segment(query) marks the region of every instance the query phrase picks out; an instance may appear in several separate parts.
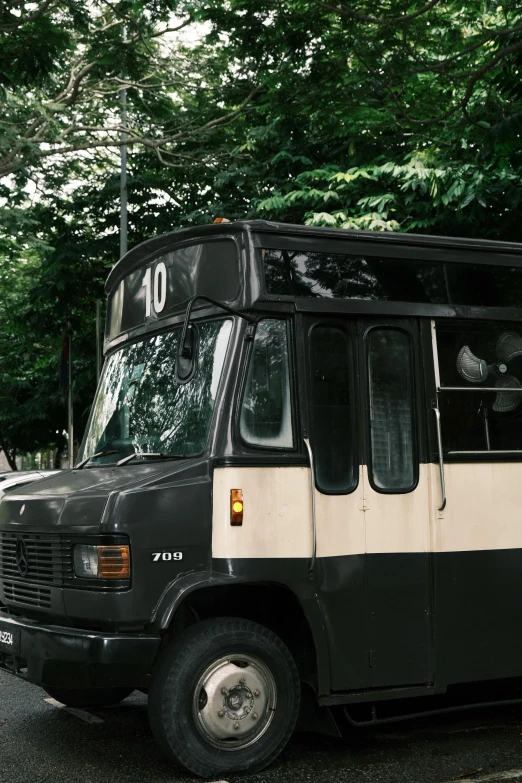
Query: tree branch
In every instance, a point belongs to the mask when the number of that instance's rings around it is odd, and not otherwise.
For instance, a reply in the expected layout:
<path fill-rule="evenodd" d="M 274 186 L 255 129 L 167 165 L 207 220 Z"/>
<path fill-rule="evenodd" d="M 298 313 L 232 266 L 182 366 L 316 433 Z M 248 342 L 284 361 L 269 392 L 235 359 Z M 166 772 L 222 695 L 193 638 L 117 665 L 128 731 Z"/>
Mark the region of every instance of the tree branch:
<path fill-rule="evenodd" d="M 470 78 L 467 85 L 465 93 L 461 100 L 444 112 L 434 117 L 422 119 L 417 119 L 412 117 L 404 111 L 403 107 L 397 100 L 393 91 L 389 85 L 383 85 L 404 118 L 408 122 L 417 125 L 431 125 L 443 122 L 460 110 L 465 110 L 472 96 L 476 84 L 482 76 L 493 69 L 499 61 L 509 54 L 522 50 L 522 42 L 503 49 L 488 63 L 477 70 Z"/>
<path fill-rule="evenodd" d="M 373 24 L 383 27 L 395 24 L 402 24 L 426 13 L 440 3 L 442 0 L 431 0 L 415 12 L 395 17 L 375 17 L 364 14 L 342 3 L 337 6 L 327 2 L 322 2 L 318 0 L 318 4 L 330 10 L 345 16 L 356 19 L 362 22 Z"/>
<path fill-rule="evenodd" d="M 452 56 L 431 65 L 425 66 L 424 71 L 427 72 L 439 72 L 445 70 L 447 65 L 480 48 L 490 41 L 502 36 L 509 35 L 522 31 L 522 23 L 508 30 L 500 31 L 488 31 L 486 36 L 479 41 L 469 46 Z"/>
<path fill-rule="evenodd" d="M 253 88 L 238 108 L 199 126 L 189 123 L 182 129 L 156 139 L 143 135 L 135 128 L 119 124 L 109 125 L 90 125 L 72 124 L 61 133 L 61 141 L 57 144 L 53 141 L 47 141 L 37 136 L 42 130 L 43 117 L 34 121 L 31 128 L 37 132 L 30 137 L 26 135 L 20 139 L 15 148 L 0 160 L 0 178 L 23 168 L 33 160 L 40 160 L 98 148 L 120 148 L 125 145 L 130 146 L 140 146 L 153 150 L 164 163 L 166 156 L 187 157 L 168 149 L 169 145 L 178 143 L 201 136 L 230 123 L 240 114 L 245 111 L 254 97 L 263 88 L 259 85 Z M 75 133 L 92 134 L 104 134 L 104 138 L 94 138 L 64 143 L 65 137 Z M 45 143 L 45 147 L 41 146 L 27 155 L 25 149 L 36 142 Z M 123 131 L 127 136 L 126 140 L 119 137 Z M 65 89 L 61 95 L 67 94 Z"/>
<path fill-rule="evenodd" d="M 396 95 L 392 84 L 378 77 L 380 84 L 397 108 L 401 117 L 407 122 L 416 125 L 432 125 L 443 122 L 460 110 L 464 112 L 467 117 L 466 109 L 472 97 L 477 82 L 485 75 L 496 67 L 501 60 L 512 54 L 522 50 L 522 42 L 518 42 L 497 51 L 487 63 L 473 71 L 460 74 L 453 74 L 452 79 L 467 78 L 467 83 L 462 98 L 443 112 L 435 116 L 418 119 L 411 116 L 404 108 L 404 102 L 399 100 Z M 488 37 L 482 40 L 479 44 L 475 43 L 462 52 L 432 66 L 426 64 L 423 69 L 416 69 L 415 72 L 437 72 L 450 62 L 458 59 L 461 55 L 477 49 L 484 45 L 487 41 L 498 36 L 501 31 L 492 31 L 494 35 L 488 33 Z M 371 68 L 358 48 L 354 46 L 353 51 L 364 66 L 369 74 L 375 74 L 375 68 Z M 522 29 L 522 24 L 515 26 L 512 30 Z M 383 72 L 387 71 L 387 67 L 383 65 Z"/>
<path fill-rule="evenodd" d="M 153 83 L 141 82 L 113 77 L 110 81 L 120 85 L 116 91 L 120 91 L 123 87 L 128 89 L 132 88 L 148 90 L 157 89 L 164 87 L 177 86 L 182 86 L 190 88 L 196 87 L 198 85 L 179 79 Z M 104 91 L 104 94 L 107 94 L 115 91 Z"/>
<path fill-rule="evenodd" d="M 51 101 L 47 102 L 45 106 L 50 108 L 54 104 L 63 104 L 59 108 L 70 106 L 76 99 L 79 93 L 79 88 L 82 81 L 94 67 L 95 63 L 90 63 L 82 68 L 77 74 L 73 68 L 71 71 L 68 83 L 62 92 Z"/>
<path fill-rule="evenodd" d="M 168 27 L 163 30 L 152 33 L 147 36 L 149 38 L 155 38 L 163 36 L 167 33 L 176 32 L 184 28 L 194 21 L 194 17 L 190 16 L 176 27 Z M 133 43 L 143 38 L 142 37 L 141 33 L 137 33 L 136 35 L 129 39 L 127 39 L 126 43 Z"/>
<path fill-rule="evenodd" d="M 34 11 L 33 13 L 26 16 L 13 17 L 13 22 L 9 24 L 0 25 L 0 32 L 11 32 L 17 29 L 26 23 L 34 21 L 43 15 L 47 11 L 51 9 L 54 5 L 58 5 L 58 0 L 44 0 L 42 6 Z"/>

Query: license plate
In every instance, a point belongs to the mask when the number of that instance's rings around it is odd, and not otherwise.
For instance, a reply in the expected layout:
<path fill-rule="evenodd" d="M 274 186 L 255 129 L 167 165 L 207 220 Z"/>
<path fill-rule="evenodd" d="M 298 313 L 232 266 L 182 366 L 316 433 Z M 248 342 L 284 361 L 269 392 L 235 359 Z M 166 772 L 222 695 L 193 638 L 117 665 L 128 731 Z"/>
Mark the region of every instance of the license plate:
<path fill-rule="evenodd" d="M 15 654 L 19 653 L 21 633 L 20 629 L 8 623 L 0 622 L 0 651 Z"/>

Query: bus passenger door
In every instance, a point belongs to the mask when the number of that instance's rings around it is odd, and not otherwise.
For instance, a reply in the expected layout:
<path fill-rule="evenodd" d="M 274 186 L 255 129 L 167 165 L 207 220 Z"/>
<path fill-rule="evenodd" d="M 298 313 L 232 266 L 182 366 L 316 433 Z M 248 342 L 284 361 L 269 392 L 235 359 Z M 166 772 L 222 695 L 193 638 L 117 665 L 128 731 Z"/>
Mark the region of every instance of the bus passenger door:
<path fill-rule="evenodd" d="M 422 378 L 416 321 L 360 322 L 351 317 L 305 316 L 304 329 L 308 371 L 306 412 L 315 472 L 315 495 L 317 540 L 316 587 L 324 614 L 331 652 L 332 690 L 424 684 L 432 681 L 431 644 L 431 614 L 429 580 L 429 505 L 421 394 Z"/>
<path fill-rule="evenodd" d="M 315 585 L 323 613 L 330 652 L 332 691 L 370 688 L 368 617 L 366 596 L 365 539 L 362 482 L 357 425 L 356 321 L 352 319 L 323 316 L 303 316 L 302 330 L 307 372 L 306 399 L 301 398 L 303 419 L 308 422 L 308 430 L 315 471 L 315 505 L 317 544 L 316 548 Z"/>
<path fill-rule="evenodd" d="M 378 687 L 424 684 L 433 681 L 430 570 L 430 514 L 428 484 L 428 468 L 425 452 L 423 378 L 418 329 L 416 320 L 359 320 L 358 331 L 360 417 L 363 452 L 362 478 L 365 533 L 367 594 L 369 621 L 369 654 L 371 686 Z"/>

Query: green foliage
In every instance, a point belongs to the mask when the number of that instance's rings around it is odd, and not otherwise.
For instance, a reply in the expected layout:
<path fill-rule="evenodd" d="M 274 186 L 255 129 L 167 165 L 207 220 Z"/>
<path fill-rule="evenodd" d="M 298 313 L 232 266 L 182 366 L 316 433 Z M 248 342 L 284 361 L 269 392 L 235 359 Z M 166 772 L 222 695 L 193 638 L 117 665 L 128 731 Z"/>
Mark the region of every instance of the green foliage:
<path fill-rule="evenodd" d="M 522 236 L 516 216 L 520 186 L 520 120 L 522 105 L 519 70 L 522 65 L 522 10 L 508 2 L 488 6 L 470 2 L 430 3 L 431 7 L 415 16 L 424 4 L 392 0 L 385 4 L 368 2 L 358 8 L 343 2 L 336 4 L 289 0 L 276 6 L 267 0 L 257 3 L 253 14 L 247 0 L 214 1 L 204 14 L 213 23 L 216 37 L 224 29 L 228 30 L 227 47 L 266 87 L 254 110 L 241 120 L 246 138 L 237 151 L 244 155 L 240 177 L 252 186 L 232 212 L 274 219 L 377 230 L 411 230 L 512 239 Z M 238 166 L 216 181 L 220 194 L 235 182 Z"/>
<path fill-rule="evenodd" d="M 176 227 L 210 222 L 216 214 L 233 219 L 256 217 L 352 229 L 425 232 L 522 241 L 522 224 L 519 218 L 522 160 L 522 9 L 510 2 L 370 0 L 357 4 L 324 0 L 213 0 L 120 0 L 112 5 L 101 0 L 44 0 L 35 4 L 4 4 L 0 13 L 0 175 L 5 175 L 0 191 L 0 446 L 11 455 L 18 449 L 62 444 L 67 412 L 58 388 L 58 364 L 64 325 L 72 324 L 74 345 L 74 397 L 77 434 L 81 436 L 95 385 L 94 301 L 103 296 L 103 280 L 118 255 L 119 192 L 120 88 L 127 86 L 129 159 L 129 245 Z M 186 25 L 179 34 L 164 31 Z M 181 35 L 191 29 L 188 43 Z"/>
<path fill-rule="evenodd" d="M 522 197 L 522 179 L 508 160 L 484 162 L 447 159 L 440 150 L 424 150 L 406 154 L 400 162 L 389 161 L 364 167 L 353 167 L 345 171 L 320 170 L 301 172 L 285 191 L 257 202 L 256 208 L 259 213 L 274 219 L 291 212 L 297 203 L 303 211 L 306 224 L 353 229 L 424 232 L 429 229 L 432 233 L 459 234 L 502 239 L 519 236 L 520 228 L 517 209 Z"/>

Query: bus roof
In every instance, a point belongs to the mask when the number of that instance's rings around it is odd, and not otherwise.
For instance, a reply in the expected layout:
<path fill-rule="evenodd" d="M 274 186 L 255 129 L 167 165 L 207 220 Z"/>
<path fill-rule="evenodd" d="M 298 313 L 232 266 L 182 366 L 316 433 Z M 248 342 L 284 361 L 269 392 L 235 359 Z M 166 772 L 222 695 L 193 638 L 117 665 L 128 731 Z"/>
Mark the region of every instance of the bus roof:
<path fill-rule="evenodd" d="M 276 234 L 288 237 L 296 237 L 351 241 L 362 240 L 366 243 L 382 243 L 401 246 L 447 249 L 468 251 L 473 250 L 499 255 L 506 254 L 519 257 L 522 264 L 522 243 L 407 233 L 376 231 L 364 231 L 300 225 L 259 220 L 247 220 L 226 223 L 203 225 L 169 232 L 147 240 L 136 246 L 118 261 L 109 274 L 106 285 L 106 290 L 108 294 L 120 280 L 133 270 L 138 268 L 153 256 L 180 243 L 204 237 L 217 237 L 245 233 L 250 234 Z"/>

